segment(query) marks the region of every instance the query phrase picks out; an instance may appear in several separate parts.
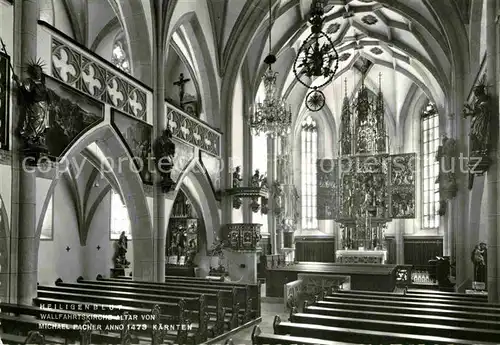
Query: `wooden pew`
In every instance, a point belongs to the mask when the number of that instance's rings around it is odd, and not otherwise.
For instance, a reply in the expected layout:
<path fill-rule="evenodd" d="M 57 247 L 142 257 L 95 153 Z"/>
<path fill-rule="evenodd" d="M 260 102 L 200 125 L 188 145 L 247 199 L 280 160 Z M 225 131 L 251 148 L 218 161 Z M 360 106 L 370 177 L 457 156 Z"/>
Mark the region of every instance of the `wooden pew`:
<path fill-rule="evenodd" d="M 488 300 L 488 298 L 486 294 L 469 294 L 453 292 L 442 291 L 438 290 L 418 289 L 406 289 L 406 294 L 430 295 L 435 296 L 451 297 L 466 298 L 481 300 Z"/>
<path fill-rule="evenodd" d="M 40 320 L 26 316 L 13 316 L 5 314 L 0 314 L 0 321 L 2 325 L 2 329 L 4 333 L 13 334 L 18 332 L 23 333 L 28 333 L 31 331 L 40 331 L 44 333 L 46 338 L 49 335 L 55 337 L 59 337 L 63 336 L 66 340 L 74 342 L 82 340 L 81 339 L 82 324 L 78 325 Z M 91 336 L 95 343 L 112 344 L 120 344 L 122 343 L 120 335 L 112 334 L 102 334 L 97 332 L 101 330 L 101 325 L 94 325 L 90 324 L 91 330 Z"/>
<path fill-rule="evenodd" d="M 480 341 L 491 341 L 500 342 L 500 331 L 498 330 L 475 328 L 458 327 L 436 324 L 427 324 L 407 322 L 391 321 L 375 320 L 367 318 L 345 317 L 333 316 L 305 313 L 291 313 L 290 318 L 290 322 L 309 324 L 340 327 L 388 332 L 392 332 L 395 330 L 400 333 L 425 335 L 442 337 L 446 337 L 453 333 L 453 338 Z"/>
<path fill-rule="evenodd" d="M 338 290 L 329 295 L 334 296 L 339 295 L 343 295 L 351 297 L 374 298 L 381 300 L 398 300 L 403 299 L 407 301 L 427 302 L 446 303 L 451 303 L 463 305 L 483 305 L 488 304 L 488 300 L 465 298 L 428 295 L 410 294 L 397 294 L 393 293 L 372 291 L 350 290 Z M 500 308 L 500 304 L 496 306 Z"/>
<path fill-rule="evenodd" d="M 229 286 L 227 285 L 221 287 L 195 283 L 177 283 L 173 284 L 169 283 L 158 283 L 152 282 L 132 281 L 132 282 L 123 280 L 99 278 L 99 275 L 97 280 L 92 282 L 99 284 L 108 285 L 113 284 L 123 286 L 132 286 L 148 288 L 154 288 L 179 291 L 189 291 L 201 293 L 217 293 L 217 291 L 221 290 L 234 293 L 233 289 L 236 290 L 236 295 L 240 308 L 240 315 L 243 323 L 245 323 L 259 316 L 260 316 L 260 303 L 255 304 L 261 300 L 246 296 L 251 296 L 251 290 L 250 286 L 240 287 Z M 80 280 L 80 282 L 89 282 L 86 280 Z"/>
<path fill-rule="evenodd" d="M 219 277 L 212 276 L 208 276 L 211 278 L 205 277 L 195 277 L 175 276 L 165 276 L 165 281 L 167 282 L 171 280 L 180 281 L 202 281 L 223 282 L 225 281 L 223 276 Z M 232 282 L 227 282 L 230 283 Z M 234 283 L 237 284 L 239 283 Z"/>
<path fill-rule="evenodd" d="M 470 319 L 482 319 L 490 321 L 500 321 L 500 315 L 497 313 L 486 313 L 473 311 L 448 310 L 434 306 L 415 306 L 411 307 L 403 305 L 401 306 L 391 306 L 384 304 L 377 303 L 376 301 L 369 301 L 363 304 L 357 303 L 351 303 L 346 301 L 342 302 L 316 301 L 314 305 L 327 308 L 335 308 L 350 309 L 364 311 L 384 312 L 393 313 L 407 313 L 422 314 L 440 316 L 456 317 Z"/>
<path fill-rule="evenodd" d="M 207 310 L 215 315 L 213 331 L 214 336 L 222 334 L 224 330 L 224 323 L 227 323 L 229 329 L 233 329 L 237 327 L 239 322 L 238 318 L 239 316 L 240 306 L 237 297 L 235 288 L 223 290 L 221 289 L 204 289 L 202 288 L 192 289 L 188 291 L 171 288 L 167 286 L 151 286 L 139 284 L 129 284 L 129 281 L 125 284 L 113 282 L 84 280 L 79 280 L 78 283 L 65 283 L 61 281 L 56 282 L 56 286 L 71 287 L 79 287 L 87 289 L 111 289 L 115 291 L 119 291 L 150 296 L 155 295 L 161 298 L 166 295 L 181 298 L 198 298 L 203 294 L 207 300 Z M 228 318 L 225 317 L 228 313 Z"/>
<path fill-rule="evenodd" d="M 49 321 L 58 322 L 63 321 L 64 323 L 81 324 L 86 319 L 90 319 L 93 324 L 107 325 L 110 324 L 121 324 L 121 319 L 119 315 L 104 315 L 104 311 L 100 314 L 80 311 L 66 310 L 47 308 L 43 308 L 36 306 L 32 306 L 4 303 L 0 303 L 0 310 L 4 313 L 10 313 L 17 316 L 22 315 L 33 316 L 39 319 Z"/>
<path fill-rule="evenodd" d="M 66 341 L 63 339 L 48 336 L 46 337 L 38 331 L 30 331 L 26 336 L 22 336 L 13 334 L 5 333 L 0 333 L 0 338 L 4 344 L 15 344 L 32 345 L 37 344 L 35 345 L 54 344 L 66 344 Z"/>
<path fill-rule="evenodd" d="M 209 327 L 215 337 L 224 332 L 224 325 L 225 321 L 231 322 L 225 319 L 226 309 L 224 305 L 224 301 L 222 297 L 223 292 L 219 290 L 217 293 L 203 293 L 176 291 L 172 290 L 168 291 L 160 289 L 146 289 L 139 287 L 115 285 L 110 285 L 112 292 L 106 288 L 106 285 L 96 284 L 92 284 L 92 282 L 82 281 L 78 283 L 66 283 L 59 280 L 55 282 L 57 287 L 63 287 L 76 291 L 81 291 L 94 290 L 101 294 L 101 291 L 107 291 L 103 295 L 117 296 L 115 295 L 126 296 L 134 296 L 146 299 L 160 300 L 170 302 L 176 302 L 181 298 L 186 298 L 186 300 L 192 300 L 204 296 L 207 303 L 207 311 L 211 312 L 214 316 L 211 320 L 213 323 L 213 327 Z M 231 306 L 231 296 L 228 292 L 226 306 Z M 192 307 L 188 305 L 188 310 Z"/>
<path fill-rule="evenodd" d="M 423 313 L 412 313 L 403 311 L 390 313 L 391 312 L 379 312 L 353 309 L 339 308 L 327 308 L 316 305 L 308 306 L 306 305 L 301 312 L 305 313 L 318 314 L 322 315 L 348 317 L 359 318 L 365 318 L 373 320 L 393 321 L 402 322 L 422 323 L 431 324 L 437 324 L 458 327 L 478 328 L 487 329 L 500 329 L 500 321 L 491 321 L 480 319 L 469 319 L 457 316 L 453 317 L 427 314 Z"/>
<path fill-rule="evenodd" d="M 307 324 L 288 322 L 282 322 L 278 315 L 276 316 L 273 325 L 275 334 L 287 335 L 302 337 L 310 337 L 328 340 L 367 344 L 437 344 L 476 345 L 478 341 L 465 340 L 446 337 L 441 337 L 413 334 L 407 334 L 396 332 L 383 332 L 372 330 L 336 327 L 312 324 Z M 482 345 L 488 345 L 499 344 L 495 342 L 481 342 Z"/>
<path fill-rule="evenodd" d="M 363 304 L 377 302 L 375 303 L 391 306 L 426 308 L 436 308 L 459 311 L 470 312 L 477 312 L 499 314 L 500 316 L 500 306 L 494 306 L 489 304 L 483 305 L 485 304 L 469 305 L 460 303 L 446 301 L 444 302 L 435 302 L 430 299 L 413 299 L 395 298 L 373 297 L 360 295 L 356 296 L 349 296 L 336 294 L 331 296 L 324 296 L 324 302 L 345 302 L 357 304 Z"/>
<path fill-rule="evenodd" d="M 266 334 L 262 333 L 258 325 L 255 325 L 252 334 L 252 345 L 267 345 L 271 344 L 288 345 L 294 345 L 298 344 L 305 345 L 352 345 L 352 343 L 339 342 L 335 341 L 330 341 L 316 338 L 304 337 L 298 337 L 286 335 Z"/>
<path fill-rule="evenodd" d="M 173 280 L 166 281 L 165 283 L 155 282 L 133 281 L 135 283 L 139 283 L 143 285 L 154 286 L 165 286 L 165 285 L 184 289 L 189 288 L 199 288 L 201 287 L 210 289 L 217 288 L 222 288 L 235 287 L 238 291 L 239 301 L 241 306 L 247 305 L 251 306 L 251 310 L 255 311 L 255 317 L 261 316 L 260 303 L 260 282 L 257 284 L 247 284 L 228 282 L 221 282 L 201 279 L 195 280 L 190 280 L 192 277 L 182 281 L 182 278 L 177 278 Z M 128 281 L 122 279 L 112 278 L 104 278 L 99 274 L 96 279 L 100 281 L 117 282 L 123 283 Z"/>
<path fill-rule="evenodd" d="M 41 297 L 54 297 L 54 294 L 77 299 L 85 302 L 104 303 L 109 304 L 113 301 L 118 305 L 123 304 L 138 307 L 145 307 L 152 308 L 157 304 L 161 309 L 161 315 L 172 315 L 172 321 L 177 323 L 184 324 L 186 317 L 184 310 L 193 315 L 198 314 L 194 323 L 197 330 L 194 336 L 197 342 L 205 342 L 208 338 L 208 331 L 207 324 L 209 320 L 209 316 L 206 310 L 206 301 L 203 294 L 199 298 L 183 299 L 183 297 L 162 295 L 147 295 L 135 294 L 131 292 L 123 292 L 108 290 L 97 290 L 78 288 L 73 288 L 54 286 L 38 286 L 38 295 Z"/>
<path fill-rule="evenodd" d="M 114 312 L 114 310 L 120 310 L 131 307 L 152 309 L 158 304 L 162 315 L 166 315 L 170 316 L 170 322 L 177 324 L 184 325 L 188 323 L 188 317 L 186 314 L 186 302 L 182 299 L 176 303 L 138 299 L 134 298 L 116 297 L 102 296 L 97 294 L 73 293 L 58 291 L 51 291 L 51 289 L 44 290 L 43 286 L 39 286 L 38 297 L 34 298 L 34 302 L 38 305 L 45 302 L 53 302 L 57 300 L 62 301 L 66 307 L 71 308 L 71 307 L 78 308 L 82 305 L 98 304 L 105 306 L 111 306 L 114 308 L 105 311 L 108 312 Z M 206 328 L 207 314 L 204 319 L 199 316 L 206 313 L 198 313 L 198 318 L 202 322 L 198 324 L 198 333 L 191 335 L 201 339 L 207 333 Z M 185 344 L 189 335 L 187 331 L 181 330 L 176 333 L 177 342 L 180 344 Z M 204 303 L 199 303 L 200 307 L 204 307 Z"/>

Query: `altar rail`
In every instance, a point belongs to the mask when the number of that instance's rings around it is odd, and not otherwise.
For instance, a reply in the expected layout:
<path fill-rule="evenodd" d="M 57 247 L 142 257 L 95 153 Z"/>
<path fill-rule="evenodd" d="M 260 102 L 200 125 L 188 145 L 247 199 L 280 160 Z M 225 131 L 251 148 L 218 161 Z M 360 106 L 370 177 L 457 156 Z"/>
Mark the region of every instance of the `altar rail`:
<path fill-rule="evenodd" d="M 133 77 L 117 68 L 112 64 L 44 21 L 38 20 L 38 31 L 39 43 L 37 47 L 37 57 L 47 64 L 44 68 L 44 72 L 71 87 L 99 101 L 134 117 L 151 124 L 153 119 L 152 108 L 153 97 L 152 89 Z"/>

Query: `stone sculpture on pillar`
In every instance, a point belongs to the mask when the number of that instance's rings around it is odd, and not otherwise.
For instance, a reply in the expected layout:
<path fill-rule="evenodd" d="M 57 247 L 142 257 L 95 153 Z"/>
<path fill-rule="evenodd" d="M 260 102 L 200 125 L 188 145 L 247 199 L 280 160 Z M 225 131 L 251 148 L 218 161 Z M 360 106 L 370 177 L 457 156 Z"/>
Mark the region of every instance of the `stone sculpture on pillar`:
<path fill-rule="evenodd" d="M 486 94 L 484 82 L 474 87 L 474 94 L 475 98 L 472 104 L 465 104 L 463 112 L 464 118 L 471 116 L 469 147 L 469 184 L 469 189 L 472 189 L 473 179 L 474 175 L 482 175 L 487 171 L 490 163 L 489 155 L 490 151 L 491 114 L 491 109 L 490 104 L 491 100 L 490 96 Z"/>
<path fill-rule="evenodd" d="M 172 140 L 172 133 L 168 127 L 163 131 L 162 135 L 155 140 L 153 147 L 153 151 L 155 156 L 156 168 L 161 177 L 160 185 L 164 193 L 169 193 L 175 185 L 175 181 L 172 180 L 171 175 L 172 170 L 174 166 L 175 145 Z"/>
<path fill-rule="evenodd" d="M 239 166 L 238 165 L 233 173 L 232 187 L 235 188 L 240 188 L 242 179 L 241 174 L 241 167 Z M 240 197 L 234 195 L 233 200 L 233 208 L 238 209 L 241 207 L 242 201 Z"/>
<path fill-rule="evenodd" d="M 474 266 L 474 282 L 486 283 L 487 268 L 487 247 L 485 243 L 481 243 L 476 245 L 473 250 L 471 254 L 471 260 Z"/>
<path fill-rule="evenodd" d="M 120 236 L 119 241 L 118 239 L 114 260 L 116 270 L 117 269 L 128 268 L 130 264 L 130 262 L 126 260 L 126 256 L 128 245 L 128 240 L 126 234 L 125 236 L 125 231 L 123 231 Z"/>
<path fill-rule="evenodd" d="M 40 156 L 48 153 L 45 136 L 48 128 L 50 127 L 49 120 L 51 102 L 53 92 L 45 86 L 45 77 L 43 73 L 43 64 L 40 60 L 30 62 L 27 68 L 28 78 L 23 81 L 14 73 L 13 78 L 17 86 L 18 92 L 18 101 L 21 108 L 21 116 L 19 125 L 17 131 L 24 143 L 24 151 L 27 156 L 35 158 L 36 161 Z"/>

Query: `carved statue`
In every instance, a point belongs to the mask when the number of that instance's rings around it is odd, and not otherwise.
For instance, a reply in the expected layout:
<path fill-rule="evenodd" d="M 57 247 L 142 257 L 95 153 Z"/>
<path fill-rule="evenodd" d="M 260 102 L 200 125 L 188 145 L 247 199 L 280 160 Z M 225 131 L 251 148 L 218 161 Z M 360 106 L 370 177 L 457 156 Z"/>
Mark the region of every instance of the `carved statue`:
<path fill-rule="evenodd" d="M 186 251 L 187 257 L 186 264 L 189 266 L 193 266 L 194 264 L 194 259 L 197 253 L 197 249 L 196 238 L 195 240 L 194 238 L 189 241 L 187 250 Z"/>
<path fill-rule="evenodd" d="M 490 131 L 491 131 L 490 124 L 491 120 L 490 117 L 490 96 L 486 95 L 484 83 L 474 87 L 474 93 L 475 99 L 472 105 L 466 104 L 465 103 L 463 113 L 464 117 L 472 117 L 470 128 L 470 144 L 469 144 L 471 156 L 478 157 L 486 157 L 489 151 Z"/>
<path fill-rule="evenodd" d="M 256 169 L 254 174 L 251 179 L 251 187 L 261 187 L 261 183 L 263 179 L 263 175 L 261 175 L 259 170 L 257 169 Z"/>
<path fill-rule="evenodd" d="M 241 182 L 242 180 L 240 172 L 241 169 L 240 166 L 238 166 L 235 169 L 234 173 L 233 171 L 233 188 L 237 188 L 241 187 Z"/>
<path fill-rule="evenodd" d="M 261 188 L 268 188 L 268 186 L 267 175 L 263 175 L 261 178 L 261 185 L 260 183 Z"/>
<path fill-rule="evenodd" d="M 45 140 L 45 135 L 47 130 L 50 126 L 49 119 L 50 109 L 53 92 L 46 87 L 45 82 L 45 77 L 43 73 L 43 63 L 40 60 L 36 61 L 32 61 L 28 66 L 27 70 L 28 78 L 23 81 L 14 73 L 13 77 L 18 89 L 18 100 L 22 110 L 22 114 L 20 120 L 20 125 L 18 129 L 18 133 L 23 140 L 27 148 L 43 152 L 47 151 Z"/>
<path fill-rule="evenodd" d="M 278 181 L 275 181 L 274 185 L 274 189 L 273 196 L 275 207 L 275 212 L 276 214 L 280 214 L 283 210 L 283 201 L 284 193 L 283 189 L 281 185 Z"/>
<path fill-rule="evenodd" d="M 172 180 L 171 175 L 172 170 L 174 166 L 175 145 L 172 140 L 172 133 L 168 127 L 163 131 L 161 136 L 156 139 L 153 146 L 153 150 L 155 157 L 156 164 L 156 168 L 162 179 L 160 183 L 163 192 L 166 193 L 170 191 L 175 185 L 175 181 Z"/>
<path fill-rule="evenodd" d="M 118 240 L 116 249 L 114 261 L 115 263 L 115 268 L 128 268 L 130 264 L 130 262 L 126 260 L 126 256 L 128 244 L 128 240 L 124 230 L 120 236 L 119 240 Z"/>
<path fill-rule="evenodd" d="M 474 265 L 474 281 L 486 283 L 486 268 L 487 260 L 486 262 L 487 252 L 487 247 L 485 243 L 481 243 L 475 246 L 471 254 L 471 260 Z"/>

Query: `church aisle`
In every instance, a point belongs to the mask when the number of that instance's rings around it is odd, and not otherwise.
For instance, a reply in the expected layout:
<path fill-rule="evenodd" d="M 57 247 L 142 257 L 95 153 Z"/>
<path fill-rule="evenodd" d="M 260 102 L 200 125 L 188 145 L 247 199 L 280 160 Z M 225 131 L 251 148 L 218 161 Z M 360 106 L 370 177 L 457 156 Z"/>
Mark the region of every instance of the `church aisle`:
<path fill-rule="evenodd" d="M 274 334 L 273 325 L 274 316 L 279 315 L 282 320 L 287 320 L 289 316 L 289 313 L 285 313 L 282 298 L 271 301 L 261 302 L 261 310 L 262 322 L 258 324 L 263 333 L 267 333 Z M 234 345 L 251 345 L 252 343 L 251 336 L 254 325 L 248 328 L 240 331 L 221 341 L 220 344 L 224 344 L 227 339 L 232 339 Z M 263 299 L 266 300 L 265 296 Z"/>

